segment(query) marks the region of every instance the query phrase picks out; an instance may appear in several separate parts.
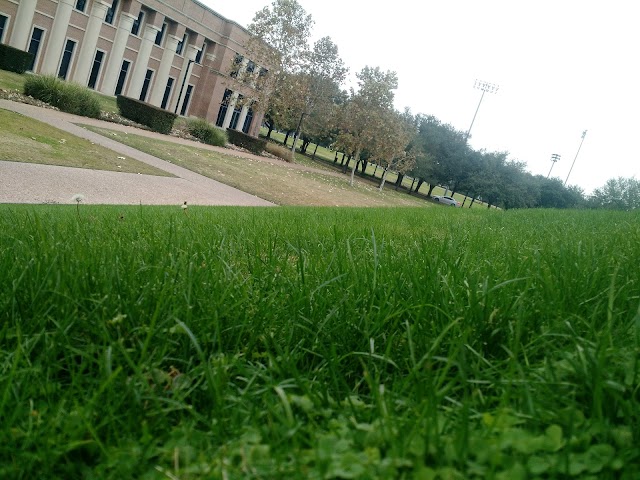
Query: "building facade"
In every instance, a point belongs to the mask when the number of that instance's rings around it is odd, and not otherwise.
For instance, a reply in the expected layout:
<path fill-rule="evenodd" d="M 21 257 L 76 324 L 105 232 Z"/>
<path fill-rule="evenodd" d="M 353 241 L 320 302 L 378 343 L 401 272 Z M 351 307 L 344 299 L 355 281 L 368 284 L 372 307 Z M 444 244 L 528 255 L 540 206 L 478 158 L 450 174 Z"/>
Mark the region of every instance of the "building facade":
<path fill-rule="evenodd" d="M 194 0 L 0 0 L 0 42 L 35 54 L 31 72 L 52 75 L 86 86 L 107 95 L 125 95 L 182 115 L 204 118 L 220 127 L 236 129 L 257 137 L 263 116 L 252 109 L 250 102 L 237 100 L 251 98 L 251 88 L 236 81 L 229 73 L 232 62 L 242 59 L 244 67 L 256 68 L 253 62 L 244 59 L 244 46 L 250 37 L 247 30 Z"/>

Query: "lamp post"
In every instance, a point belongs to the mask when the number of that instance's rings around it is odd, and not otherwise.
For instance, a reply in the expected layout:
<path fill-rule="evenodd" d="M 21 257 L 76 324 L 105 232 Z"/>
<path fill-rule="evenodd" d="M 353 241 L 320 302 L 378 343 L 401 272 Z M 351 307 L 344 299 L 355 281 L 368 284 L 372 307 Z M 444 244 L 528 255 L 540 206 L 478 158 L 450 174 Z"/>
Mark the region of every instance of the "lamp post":
<path fill-rule="evenodd" d="M 483 81 L 476 79 L 474 86 L 474 88 L 480 89 L 482 92 L 478 105 L 475 112 L 470 126 L 466 134 L 465 138 L 465 142 L 467 142 L 473 125 L 481 104 L 484 97 L 485 93 L 496 93 L 500 86 Z"/>
<path fill-rule="evenodd" d="M 552 154 L 551 156 L 551 160 L 552 164 L 548 174 L 547 177 L 548 179 L 550 176 L 550 174 L 555 163 L 559 161 L 561 156 L 558 154 Z"/>
<path fill-rule="evenodd" d="M 588 130 L 584 130 L 581 137 L 581 141 L 573 161 L 569 172 L 564 183 L 565 187 L 566 186 L 569 176 L 570 175 L 574 165 L 579 153 L 585 138 L 587 131 Z"/>

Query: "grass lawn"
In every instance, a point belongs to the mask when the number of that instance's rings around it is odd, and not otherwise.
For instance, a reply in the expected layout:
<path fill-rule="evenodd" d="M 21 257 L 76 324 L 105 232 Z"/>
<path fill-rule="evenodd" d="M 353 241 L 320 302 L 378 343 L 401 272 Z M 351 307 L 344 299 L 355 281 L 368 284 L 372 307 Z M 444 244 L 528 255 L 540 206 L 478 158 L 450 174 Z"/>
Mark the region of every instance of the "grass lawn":
<path fill-rule="evenodd" d="M 320 145 L 316 151 L 315 159 L 310 158 L 315 150 L 315 144 L 311 144 L 308 148 L 306 155 L 301 154 L 296 151 L 296 163 L 311 166 L 325 168 L 331 171 L 335 171 L 335 166 L 334 161 L 336 152 Z M 366 175 L 372 176 L 381 181 L 383 173 L 383 169 L 372 164 L 368 163 L 365 171 Z M 389 172 L 387 176 L 385 189 L 393 189 L 397 180 L 397 174 L 394 172 Z M 271 134 L 271 139 L 277 143 L 284 144 L 285 134 L 274 130 Z M 472 199 L 460 193 L 455 193 L 454 198 L 462 203 L 466 201 L 465 207 L 469 205 Z M 402 182 L 404 188 L 411 188 L 413 179 L 405 175 Z M 445 195 L 445 190 L 437 185 L 432 192 L 432 195 Z M 420 188 L 419 193 L 426 195 L 428 192 L 428 184 L 424 183 Z M 476 201 L 471 208 L 486 208 L 486 204 L 480 201 Z M 260 134 L 265 136 L 269 130 L 262 126 Z M 293 138 L 290 136 L 286 144 L 290 147 L 293 145 Z M 339 153 L 337 163 L 338 167 L 342 161 L 342 153 Z M 351 170 L 352 162 L 349 167 L 349 173 Z M 301 146 L 301 141 L 299 141 L 297 146 Z M 359 167 L 357 174 L 361 172 Z"/>
<path fill-rule="evenodd" d="M 637 266 L 640 255 L 640 218 L 638 212 L 570 211 L 517 211 L 392 208 L 190 208 L 188 215 L 169 207 L 47 206 L 0 206 L 0 477 L 15 479 L 48 478 L 235 479 L 635 479 L 640 468 L 640 364 L 640 283 Z"/>
<path fill-rule="evenodd" d="M 355 187 L 349 186 L 347 176 L 338 175 L 334 172 L 323 173 L 300 168 L 279 160 L 252 160 L 232 155 L 232 151 L 228 154 L 202 147 L 178 144 L 170 141 L 157 141 L 140 135 L 119 133 L 111 130 L 94 127 L 85 127 L 149 154 L 176 164 L 203 175 L 280 205 L 330 206 L 410 206 L 423 207 L 428 205 L 422 200 L 389 188 L 380 193 L 375 186 L 367 182 L 358 182 Z"/>
<path fill-rule="evenodd" d="M 0 160 L 24 162 L 103 170 L 166 176 L 172 176 L 171 174 L 131 158 L 124 158 L 118 153 L 84 139 L 75 136 L 44 123 L 16 113 L 0 109 L 0 129 L 2 133 L 0 140 Z"/>

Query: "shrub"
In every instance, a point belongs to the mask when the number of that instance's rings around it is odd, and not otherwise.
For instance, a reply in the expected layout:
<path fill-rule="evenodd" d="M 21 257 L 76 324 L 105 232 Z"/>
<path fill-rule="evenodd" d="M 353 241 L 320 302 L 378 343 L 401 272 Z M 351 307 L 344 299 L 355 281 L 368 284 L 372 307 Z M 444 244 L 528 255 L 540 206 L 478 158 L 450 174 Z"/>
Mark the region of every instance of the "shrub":
<path fill-rule="evenodd" d="M 154 106 L 136 99 L 118 95 L 117 98 L 117 105 L 121 115 L 133 121 L 147 126 L 153 131 L 165 134 L 170 133 L 177 115 L 168 111 Z"/>
<path fill-rule="evenodd" d="M 33 54 L 15 48 L 4 44 L 0 44 L 0 69 L 15 72 L 21 74 L 27 70 L 33 61 Z"/>
<path fill-rule="evenodd" d="M 26 78 L 24 83 L 23 90 L 25 94 L 49 104 L 65 112 L 78 115 L 94 118 L 99 118 L 101 111 L 99 100 L 88 88 L 72 83 L 64 81 L 54 76 L 48 75 L 34 75 Z"/>
<path fill-rule="evenodd" d="M 227 135 L 225 131 L 214 126 L 205 120 L 203 119 L 194 119 L 188 121 L 187 130 L 190 134 L 207 144 L 217 146 L 225 146 L 227 143 Z"/>
<path fill-rule="evenodd" d="M 294 157 L 293 152 L 288 148 L 282 145 L 277 144 L 272 142 L 267 142 L 265 150 L 271 154 L 283 159 L 288 162 L 294 162 Z"/>
<path fill-rule="evenodd" d="M 246 149 L 255 154 L 260 155 L 266 146 L 266 140 L 253 137 L 242 132 L 235 130 L 231 129 L 227 129 L 227 133 L 229 140 L 229 142 L 235 145 Z"/>

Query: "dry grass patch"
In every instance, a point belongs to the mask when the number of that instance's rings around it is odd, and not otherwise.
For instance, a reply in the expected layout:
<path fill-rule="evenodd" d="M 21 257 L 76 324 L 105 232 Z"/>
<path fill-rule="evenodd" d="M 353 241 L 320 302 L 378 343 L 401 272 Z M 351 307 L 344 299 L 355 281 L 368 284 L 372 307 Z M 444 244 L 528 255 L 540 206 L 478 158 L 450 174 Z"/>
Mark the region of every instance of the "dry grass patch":
<path fill-rule="evenodd" d="M 204 147 L 178 144 L 170 141 L 160 141 L 133 134 L 124 135 L 107 129 L 88 127 L 89 129 L 156 157 L 173 163 L 220 182 L 280 205 L 319 206 L 368 206 L 373 207 L 396 206 L 428 206 L 425 202 L 403 193 L 399 193 L 390 189 L 379 192 L 377 188 L 365 182 L 359 182 L 353 187 L 349 186 L 347 176 L 338 175 L 333 172 L 322 173 L 316 169 L 312 171 L 303 167 L 282 161 L 263 158 L 240 158 L 232 153 L 226 154 Z"/>
<path fill-rule="evenodd" d="M 123 158 L 121 154 L 43 123 L 20 114 L 0 109 L 0 129 L 2 133 L 0 140 L 0 160 L 63 166 L 163 176 L 173 175 L 134 159 Z"/>

